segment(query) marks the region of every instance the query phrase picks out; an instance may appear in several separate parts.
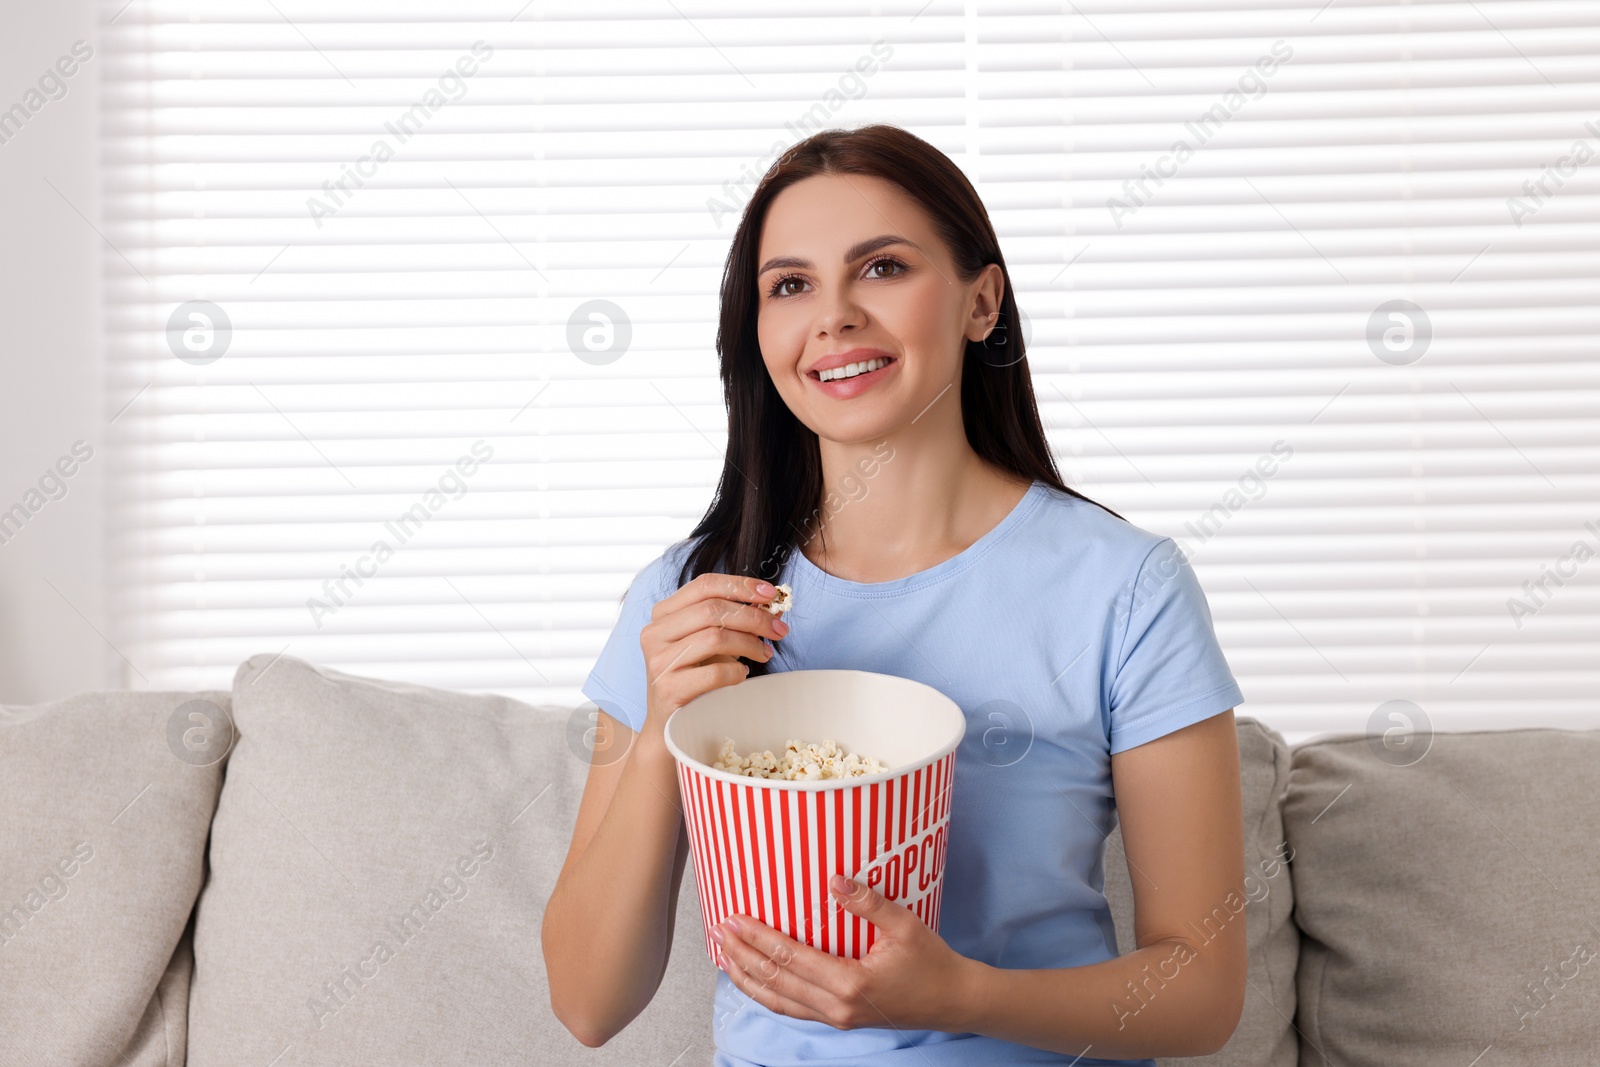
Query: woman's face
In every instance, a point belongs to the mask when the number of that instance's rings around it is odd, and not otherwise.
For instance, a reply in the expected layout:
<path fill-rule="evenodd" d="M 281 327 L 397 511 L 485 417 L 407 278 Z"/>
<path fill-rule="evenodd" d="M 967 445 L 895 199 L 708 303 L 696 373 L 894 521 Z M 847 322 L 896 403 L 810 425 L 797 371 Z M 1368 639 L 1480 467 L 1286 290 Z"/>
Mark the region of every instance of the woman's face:
<path fill-rule="evenodd" d="M 939 415 L 959 414 L 959 377 L 966 340 L 981 340 L 992 326 L 999 305 L 1001 274 L 993 264 L 968 285 L 961 282 L 948 252 L 918 203 L 894 184 L 873 176 L 819 175 L 791 185 L 773 199 L 763 227 L 757 260 L 758 336 L 764 363 L 781 396 L 799 420 L 821 437 L 846 444 L 879 440 L 920 418 L 943 394 L 950 407 Z M 854 363 L 887 358 L 887 365 L 854 378 L 823 382 L 818 373 L 843 357 Z"/>

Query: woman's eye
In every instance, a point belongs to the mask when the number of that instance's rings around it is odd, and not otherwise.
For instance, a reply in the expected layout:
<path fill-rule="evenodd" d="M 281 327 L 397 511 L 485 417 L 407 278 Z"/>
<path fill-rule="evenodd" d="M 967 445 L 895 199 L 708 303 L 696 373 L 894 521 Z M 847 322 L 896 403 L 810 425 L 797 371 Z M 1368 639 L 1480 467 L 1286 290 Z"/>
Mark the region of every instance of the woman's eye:
<path fill-rule="evenodd" d="M 880 267 L 885 266 L 892 266 L 897 268 L 904 269 L 904 265 L 898 261 L 891 258 L 884 258 L 875 261 L 868 266 L 868 272 L 870 273 Z M 882 277 L 893 276 L 879 274 L 877 277 Z"/>
<path fill-rule="evenodd" d="M 791 284 L 800 285 L 805 284 L 804 279 L 797 276 L 785 276 L 772 283 L 767 292 L 769 297 L 780 298 L 796 295 L 785 287 Z M 903 263 L 891 257 L 884 257 L 869 263 L 865 269 L 867 276 L 881 279 L 896 276 L 896 274 L 875 274 L 878 268 L 888 266 L 899 268 L 896 273 L 903 272 L 907 269 Z"/>

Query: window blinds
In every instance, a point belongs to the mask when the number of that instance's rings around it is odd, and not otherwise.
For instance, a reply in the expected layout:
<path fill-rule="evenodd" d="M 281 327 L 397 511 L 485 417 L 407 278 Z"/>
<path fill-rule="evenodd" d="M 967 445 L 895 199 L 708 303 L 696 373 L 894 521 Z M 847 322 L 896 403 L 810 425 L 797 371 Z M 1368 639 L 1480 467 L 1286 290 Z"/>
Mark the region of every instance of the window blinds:
<path fill-rule="evenodd" d="M 250 2 L 110 1 L 102 25 L 108 390 L 113 439 L 114 644 L 127 686 L 226 686 L 244 656 L 285 651 L 341 670 L 573 704 L 634 571 L 691 528 L 710 499 L 726 437 L 713 345 L 719 272 L 747 190 L 781 148 L 821 127 L 897 122 L 940 146 L 968 172 L 991 210 L 1018 291 L 1040 407 L 1069 484 L 1179 543 L 1192 558 L 1251 713 L 1297 739 L 1415 706 L 1436 727 L 1597 724 L 1600 546 L 1600 3 L 1551 0 L 1462 3 L 907 3 L 759 10 L 731 2 L 656 4 Z"/>

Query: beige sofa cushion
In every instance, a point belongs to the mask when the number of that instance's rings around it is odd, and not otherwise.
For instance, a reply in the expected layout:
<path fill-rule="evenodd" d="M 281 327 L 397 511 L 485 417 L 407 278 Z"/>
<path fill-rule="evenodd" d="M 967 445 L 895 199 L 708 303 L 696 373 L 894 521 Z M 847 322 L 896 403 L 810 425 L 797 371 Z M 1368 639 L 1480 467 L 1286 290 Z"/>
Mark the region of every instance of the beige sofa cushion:
<path fill-rule="evenodd" d="M 1290 751 L 1281 734 L 1252 718 L 1236 715 L 1240 762 L 1246 879 L 1244 890 L 1248 966 L 1246 998 L 1239 1024 L 1227 1045 L 1214 1055 L 1156 1062 L 1200 1067 L 1296 1067 L 1298 1045 L 1292 1024 L 1296 1006 L 1296 975 L 1299 935 L 1293 922 L 1294 890 L 1286 860 L 1296 858 L 1286 845 L 1280 805 L 1289 780 Z M 1136 950 L 1131 881 L 1119 826 L 1108 838 L 1105 868 L 1105 890 L 1116 928 L 1119 955 Z"/>
<path fill-rule="evenodd" d="M 1302 1064 L 1531 1067 L 1593 1065 L 1600 1056 L 1600 731 L 1529 730 L 1436 734 L 1420 760 L 1382 758 L 1381 741 L 1356 735 L 1310 742 L 1296 748 L 1283 814 L 1293 853 L 1297 919 L 1304 935 L 1299 979 Z"/>
<path fill-rule="evenodd" d="M 710 1058 L 715 970 L 706 958 L 692 880 L 680 894 L 671 959 L 658 996 L 631 1026 L 602 1049 L 588 1050 L 566 1031 L 551 1011 L 540 940 L 542 911 L 566 854 L 588 765 L 567 742 L 571 708 L 530 706 L 508 699 L 358 677 L 287 656 L 258 655 L 241 664 L 234 681 L 234 713 L 239 735 L 213 825 L 209 879 L 197 907 L 188 1066 L 492 1063 L 707 1063 Z"/>
<path fill-rule="evenodd" d="M 184 1061 L 189 947 L 185 932 L 201 881 L 206 837 L 217 799 L 229 737 L 226 692 L 84 692 L 54 703 L 0 707 L 0 1063 L 72 1064 L 76 1067 L 181 1067 Z"/>

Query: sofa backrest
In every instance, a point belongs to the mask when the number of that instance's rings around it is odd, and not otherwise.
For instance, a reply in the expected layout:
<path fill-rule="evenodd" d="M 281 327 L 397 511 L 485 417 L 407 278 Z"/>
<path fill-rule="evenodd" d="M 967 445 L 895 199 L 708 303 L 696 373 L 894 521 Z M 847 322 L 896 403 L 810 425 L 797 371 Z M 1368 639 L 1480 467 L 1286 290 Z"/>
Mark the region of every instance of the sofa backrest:
<path fill-rule="evenodd" d="M 1395 1063 L 1457 1067 L 1474 1063 L 1519 1067 L 1600 1062 L 1600 745 L 1600 731 L 1534 729 L 1478 732 L 1435 732 L 1403 747 L 1387 746 L 1383 735 L 1339 734 L 1288 748 L 1276 732 L 1243 715 L 1238 720 L 1245 824 L 1249 973 L 1245 1011 L 1230 1044 L 1211 1057 L 1157 1062 L 1225 1067 L 1326 1067 L 1330 1064 Z M 1118 830 L 1107 839 L 1106 888 L 1122 952 L 1134 950 L 1131 884 Z M 1286 842 L 1287 871 L 1271 876 L 1276 848 Z"/>
<path fill-rule="evenodd" d="M 58 701 L 26 706 L 0 706 L 0 1064 L 68 1063 L 84 1067 L 181 1065 L 184 1061 L 190 960 L 187 929 L 202 880 L 205 843 L 217 800 L 228 743 L 228 692 L 83 692 Z"/>
<path fill-rule="evenodd" d="M 239 667 L 232 693 L 89 692 L 41 706 L 0 707 L 0 1061 L 148 1066 L 268 1061 L 297 1045 L 297 1062 L 496 1060 L 516 1053 L 539 1062 L 708 1062 L 716 972 L 707 964 L 691 861 L 675 915 L 672 955 L 661 988 L 645 1013 L 603 1049 L 585 1049 L 552 1017 L 538 936 L 543 907 L 565 856 L 588 768 L 583 732 L 593 727 L 592 707 L 544 706 L 344 674 L 287 656 L 255 656 Z M 1368 735 L 1340 735 L 1289 748 L 1277 732 L 1245 715 L 1237 719 L 1247 861 L 1243 912 L 1250 962 L 1245 1010 L 1232 1041 L 1214 1056 L 1182 1061 L 1204 1067 L 1319 1067 L 1329 1063 L 1548 1064 L 1592 1060 L 1600 1011 L 1600 731 L 1527 730 L 1432 734 L 1430 748 L 1400 757 Z M 1105 887 L 1122 953 L 1134 950 L 1132 888 L 1119 828 L 1106 840 Z"/>
<path fill-rule="evenodd" d="M 353 676 L 294 658 L 260 656 L 242 663 L 235 677 L 233 711 L 239 735 L 213 822 L 208 880 L 196 908 L 188 1067 L 270 1062 L 290 1047 L 297 1064 L 508 1062 L 624 1064 L 709 1062 L 713 983 L 693 889 L 680 893 L 671 958 L 660 992 L 636 1021 L 600 1050 L 583 1047 L 552 1014 L 540 940 L 543 909 L 566 855 L 588 766 L 574 709 Z"/>
<path fill-rule="evenodd" d="M 1507 731 L 1433 733 L 1420 748 L 1387 749 L 1381 736 L 1341 735 L 1296 746 L 1283 812 L 1285 830 L 1294 850 L 1295 917 L 1303 935 L 1298 981 L 1302 1064 L 1404 1063 L 1426 1067 L 1527 1067 L 1600 1062 L 1600 731 L 1524 729 Z"/>

